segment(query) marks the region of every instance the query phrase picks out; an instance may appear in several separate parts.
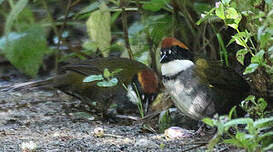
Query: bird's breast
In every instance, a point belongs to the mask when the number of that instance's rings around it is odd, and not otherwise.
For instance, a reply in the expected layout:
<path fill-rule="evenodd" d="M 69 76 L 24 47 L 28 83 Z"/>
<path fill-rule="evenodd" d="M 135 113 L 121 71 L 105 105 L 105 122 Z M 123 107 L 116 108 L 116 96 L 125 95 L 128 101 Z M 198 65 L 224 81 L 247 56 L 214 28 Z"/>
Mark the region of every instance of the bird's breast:
<path fill-rule="evenodd" d="M 182 112 L 192 118 L 198 120 L 203 118 L 203 117 L 212 115 L 215 111 L 215 106 L 207 92 L 208 90 L 200 85 L 199 80 L 195 78 L 191 78 L 187 75 L 188 76 L 184 75 L 187 73 L 185 73 L 180 75 L 175 79 L 171 80 L 163 79 L 163 83 L 165 87 L 167 92 L 171 95 L 175 104 L 178 108 Z"/>

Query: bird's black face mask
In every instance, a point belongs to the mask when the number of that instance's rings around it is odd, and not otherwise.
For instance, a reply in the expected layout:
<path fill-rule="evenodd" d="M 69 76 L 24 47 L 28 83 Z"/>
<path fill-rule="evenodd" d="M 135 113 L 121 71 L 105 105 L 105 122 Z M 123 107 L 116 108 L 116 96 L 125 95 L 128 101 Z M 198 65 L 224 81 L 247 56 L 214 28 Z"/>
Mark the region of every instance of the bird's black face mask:
<path fill-rule="evenodd" d="M 182 48 L 178 46 L 172 46 L 174 47 L 166 48 L 161 48 L 160 52 L 161 60 L 160 58 L 160 63 L 165 63 L 175 60 L 191 60 L 191 61 L 193 60 L 193 56 L 191 52 L 189 50 Z"/>

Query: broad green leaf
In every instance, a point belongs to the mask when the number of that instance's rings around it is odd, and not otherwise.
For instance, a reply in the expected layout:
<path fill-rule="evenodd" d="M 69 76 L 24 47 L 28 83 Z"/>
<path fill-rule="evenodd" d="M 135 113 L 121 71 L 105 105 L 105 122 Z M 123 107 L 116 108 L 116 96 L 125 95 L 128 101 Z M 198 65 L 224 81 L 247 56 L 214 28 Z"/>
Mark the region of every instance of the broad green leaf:
<path fill-rule="evenodd" d="M 227 8 L 226 12 L 225 10 L 226 16 L 224 17 L 231 19 L 235 19 L 240 18 L 240 16 L 236 10 L 234 8 L 230 7 L 228 8 Z"/>
<path fill-rule="evenodd" d="M 27 35 L 25 34 L 27 33 L 21 33 L 9 32 L 11 33 L 7 33 L 9 34 L 0 38 L 0 49 L 3 50 L 4 50 L 8 42 L 8 41 L 13 42 L 17 41 L 18 40 Z"/>
<path fill-rule="evenodd" d="M 40 26 L 38 25 L 34 25 L 36 26 L 31 26 L 28 30 L 23 33 L 19 33 L 19 35 L 24 35 L 12 41 L 8 40 L 3 50 L 4 53 L 7 58 L 14 66 L 28 75 L 32 76 L 36 76 L 41 65 L 43 60 L 43 57 L 49 50 L 47 46 L 47 42 L 44 29 Z"/>
<path fill-rule="evenodd" d="M 217 6 L 215 12 L 218 17 L 224 20 L 225 19 L 224 8 L 223 4 L 220 2 L 218 2 L 218 8 Z"/>
<path fill-rule="evenodd" d="M 117 78 L 113 78 L 108 81 L 105 80 L 103 81 L 98 82 L 97 85 L 101 87 L 112 87 L 117 85 L 118 83 L 118 79 Z"/>
<path fill-rule="evenodd" d="M 265 52 L 266 51 L 262 50 L 260 51 L 251 58 L 251 63 L 253 63 L 262 64 L 263 60 L 263 55 L 264 57 Z"/>
<path fill-rule="evenodd" d="M 230 7 L 225 11 L 226 15 L 226 20 L 225 20 L 228 26 L 229 26 L 235 29 L 238 29 L 238 26 L 241 19 L 241 15 L 237 13 L 237 12 L 234 8 Z"/>
<path fill-rule="evenodd" d="M 108 79 L 108 77 L 109 79 L 111 75 L 112 76 L 109 70 L 107 69 L 109 68 L 105 68 L 104 71 L 103 76 Z"/>
<path fill-rule="evenodd" d="M 242 63 L 240 64 L 244 65 L 244 59 L 245 55 L 249 52 L 247 51 L 249 50 L 243 49 L 240 50 L 236 52 L 236 57 L 239 63 Z"/>
<path fill-rule="evenodd" d="M 158 11 L 165 6 L 165 4 L 169 3 L 170 0 L 152 0 L 148 2 L 143 2 L 143 9 L 155 12 Z"/>
<path fill-rule="evenodd" d="M 254 63 L 250 63 L 252 64 L 248 65 L 243 73 L 244 75 L 252 73 L 259 67 L 259 64 Z"/>
<path fill-rule="evenodd" d="M 86 23 L 87 27 L 87 30 L 91 40 L 95 42 L 105 58 L 106 57 L 109 55 L 110 48 L 111 46 L 111 17 L 110 12 L 108 8 L 105 3 L 102 3 L 99 10 L 92 12 L 89 18 Z"/>
<path fill-rule="evenodd" d="M 92 75 L 85 77 L 83 81 L 84 82 L 90 82 L 102 80 L 104 79 L 102 75 Z"/>
<path fill-rule="evenodd" d="M 6 35 L 10 32 L 15 20 L 16 20 L 17 17 L 23 9 L 27 6 L 28 2 L 28 0 L 19 0 L 15 5 L 9 14 L 6 20 L 5 27 L 5 35 Z"/>

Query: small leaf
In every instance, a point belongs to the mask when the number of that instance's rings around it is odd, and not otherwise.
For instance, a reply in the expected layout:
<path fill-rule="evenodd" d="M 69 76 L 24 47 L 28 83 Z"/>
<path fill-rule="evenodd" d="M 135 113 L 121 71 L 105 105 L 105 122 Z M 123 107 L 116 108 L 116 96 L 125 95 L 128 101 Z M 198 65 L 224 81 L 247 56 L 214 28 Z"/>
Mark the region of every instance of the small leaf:
<path fill-rule="evenodd" d="M 103 75 L 105 79 L 106 77 L 107 79 L 111 77 L 112 75 L 108 69 L 109 68 L 105 68 L 104 71 Z"/>
<path fill-rule="evenodd" d="M 253 73 L 259 66 L 259 64 L 253 63 L 248 66 L 246 68 L 243 74 L 245 75 L 248 74 Z"/>
<path fill-rule="evenodd" d="M 204 118 L 201 120 L 205 123 L 210 126 L 214 126 L 214 121 L 210 118 Z"/>
<path fill-rule="evenodd" d="M 118 73 L 122 71 L 124 69 L 120 68 L 117 68 L 119 69 L 115 69 L 112 73 L 112 77 L 113 76 Z"/>
<path fill-rule="evenodd" d="M 215 12 L 218 17 L 222 19 L 225 19 L 224 8 L 223 4 L 220 2 L 218 2 L 218 6 L 217 4 L 218 8 L 217 6 Z"/>
<path fill-rule="evenodd" d="M 262 64 L 263 60 L 263 55 L 264 57 L 265 52 L 266 51 L 262 50 L 260 51 L 251 58 L 251 63 L 253 63 Z"/>
<path fill-rule="evenodd" d="M 112 79 L 108 81 L 104 81 L 106 80 L 97 83 L 98 86 L 101 87 L 112 87 L 117 85 L 118 83 L 118 79 L 116 78 L 112 78 Z"/>
<path fill-rule="evenodd" d="M 244 59 L 245 55 L 249 52 L 247 51 L 249 50 L 243 49 L 240 50 L 236 52 L 236 57 L 239 63 L 242 63 L 240 64 L 244 65 Z"/>
<path fill-rule="evenodd" d="M 84 78 L 83 82 L 88 82 L 99 81 L 104 79 L 102 75 L 91 75 L 89 76 Z"/>

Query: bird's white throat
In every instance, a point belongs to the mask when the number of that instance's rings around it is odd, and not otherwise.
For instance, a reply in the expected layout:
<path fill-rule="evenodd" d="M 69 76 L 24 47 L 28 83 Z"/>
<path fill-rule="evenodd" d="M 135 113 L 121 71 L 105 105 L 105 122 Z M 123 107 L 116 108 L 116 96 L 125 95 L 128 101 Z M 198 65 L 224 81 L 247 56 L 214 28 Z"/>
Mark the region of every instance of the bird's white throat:
<path fill-rule="evenodd" d="M 172 76 L 180 72 L 185 70 L 194 65 L 194 63 L 192 61 L 188 60 L 175 60 L 165 63 L 162 64 L 161 69 L 162 75 L 167 76 Z"/>

